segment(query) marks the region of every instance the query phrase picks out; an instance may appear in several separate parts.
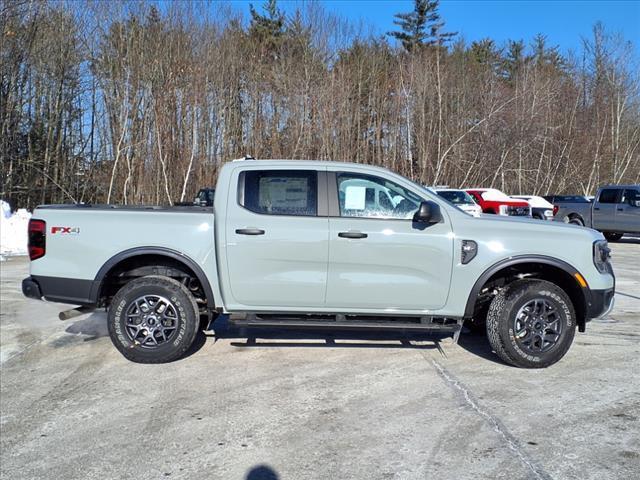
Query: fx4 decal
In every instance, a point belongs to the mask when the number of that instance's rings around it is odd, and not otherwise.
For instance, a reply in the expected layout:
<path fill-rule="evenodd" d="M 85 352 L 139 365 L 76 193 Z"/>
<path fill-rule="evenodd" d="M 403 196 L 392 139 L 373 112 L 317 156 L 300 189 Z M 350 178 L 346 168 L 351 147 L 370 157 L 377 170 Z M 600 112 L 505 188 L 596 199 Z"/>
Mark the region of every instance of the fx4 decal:
<path fill-rule="evenodd" d="M 54 235 L 58 234 L 65 235 L 78 235 L 80 232 L 80 228 L 78 227 L 53 226 L 52 228 L 51 226 L 51 234 Z"/>

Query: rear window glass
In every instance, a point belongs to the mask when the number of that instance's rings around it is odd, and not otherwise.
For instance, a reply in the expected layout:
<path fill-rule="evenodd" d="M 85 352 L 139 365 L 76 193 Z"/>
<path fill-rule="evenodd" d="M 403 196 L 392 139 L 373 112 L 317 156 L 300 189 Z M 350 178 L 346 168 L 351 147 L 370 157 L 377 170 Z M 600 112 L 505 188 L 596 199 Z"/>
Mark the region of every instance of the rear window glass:
<path fill-rule="evenodd" d="M 244 197 L 241 202 L 244 207 L 251 211 L 262 214 L 279 215 L 317 216 L 317 171 L 294 171 L 272 170 L 270 171 L 244 171 Z"/>
<path fill-rule="evenodd" d="M 604 189 L 600 194 L 599 198 L 599 202 L 602 203 L 616 203 L 617 198 L 618 194 L 618 190 L 616 189 Z"/>

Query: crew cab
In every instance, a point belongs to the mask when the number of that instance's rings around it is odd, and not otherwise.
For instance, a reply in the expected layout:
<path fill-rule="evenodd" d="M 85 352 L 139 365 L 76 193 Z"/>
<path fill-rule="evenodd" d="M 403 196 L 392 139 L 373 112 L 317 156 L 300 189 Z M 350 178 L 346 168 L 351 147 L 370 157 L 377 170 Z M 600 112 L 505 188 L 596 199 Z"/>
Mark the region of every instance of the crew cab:
<path fill-rule="evenodd" d="M 451 335 L 457 340 L 464 320 L 485 325 L 494 352 L 507 363 L 521 367 L 546 367 L 562 358 L 572 343 L 576 329 L 584 331 L 588 320 L 606 314 L 613 305 L 614 281 L 607 244 L 600 233 L 553 222 L 545 225 L 525 218 L 518 221 L 498 216 L 472 217 L 417 184 L 386 169 L 358 164 L 313 161 L 245 160 L 225 163 L 219 173 L 213 207 L 140 207 L 101 205 L 47 205 L 36 208 L 29 227 L 30 276 L 23 281 L 23 293 L 28 297 L 78 305 L 83 309 L 106 307 L 109 336 L 118 350 L 131 361 L 155 363 L 178 359 L 193 343 L 202 320 L 226 313 L 235 325 L 297 328 L 360 329 L 395 329 Z M 370 201 L 370 191 L 388 193 L 391 201 Z"/>
<path fill-rule="evenodd" d="M 560 196 L 552 197 L 551 200 L 558 209 L 553 220 L 581 226 L 586 226 L 601 231 L 609 241 L 617 241 L 626 233 L 640 233 L 640 185 L 610 185 L 599 188 L 592 202 L 588 201 L 585 197 L 573 196 L 564 197 Z"/>
<path fill-rule="evenodd" d="M 508 196 L 498 189 L 488 188 L 475 188 L 466 190 L 474 199 L 482 209 L 483 213 L 510 216 L 516 216 L 531 217 L 531 207 L 527 201 L 515 199 Z"/>

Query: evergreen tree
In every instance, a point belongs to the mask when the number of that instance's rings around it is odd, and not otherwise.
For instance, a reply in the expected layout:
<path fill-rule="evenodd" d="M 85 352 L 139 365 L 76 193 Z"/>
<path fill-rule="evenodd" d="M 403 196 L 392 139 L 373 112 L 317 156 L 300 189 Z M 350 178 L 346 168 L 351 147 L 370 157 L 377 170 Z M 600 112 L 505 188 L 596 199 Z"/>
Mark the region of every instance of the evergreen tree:
<path fill-rule="evenodd" d="M 442 21 L 438 12 L 439 0 L 414 0 L 414 11 L 407 13 L 399 13 L 395 15 L 394 24 L 398 25 L 401 29 L 400 31 L 388 32 L 388 35 L 402 42 L 402 44 L 406 51 L 411 52 L 425 45 L 427 46 L 442 45 L 451 39 L 457 32 L 443 32 L 444 22 Z"/>
<path fill-rule="evenodd" d="M 502 63 L 503 64 L 502 75 L 510 82 L 514 81 L 515 79 L 530 60 L 530 57 L 525 54 L 525 44 L 523 40 L 515 41 L 509 40 L 505 57 Z"/>
<path fill-rule="evenodd" d="M 277 7 L 277 0 L 267 0 L 263 6 L 264 15 L 256 11 L 252 4 L 250 4 L 250 10 L 251 18 L 249 30 L 249 36 L 259 44 L 262 48 L 263 52 L 277 57 L 277 52 L 281 46 L 284 34 L 285 16 Z"/>

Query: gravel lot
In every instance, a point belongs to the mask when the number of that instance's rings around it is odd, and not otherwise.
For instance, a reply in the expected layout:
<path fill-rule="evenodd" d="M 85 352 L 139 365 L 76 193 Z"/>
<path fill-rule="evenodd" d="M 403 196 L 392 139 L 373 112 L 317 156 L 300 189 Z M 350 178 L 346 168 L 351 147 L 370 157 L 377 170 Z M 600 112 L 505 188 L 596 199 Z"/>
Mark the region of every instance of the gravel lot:
<path fill-rule="evenodd" d="M 217 337 L 202 337 L 190 356 L 168 365 L 136 365 L 120 357 L 107 336 L 104 312 L 93 313 L 61 323 L 56 314 L 70 307 L 22 298 L 20 282 L 29 272 L 26 258 L 13 258 L 1 264 L 0 371 L 0 471 L 2 479 L 148 478 L 209 479 L 418 479 L 431 478 L 578 479 L 637 478 L 640 471 L 640 361 L 640 239 L 626 239 L 612 246 L 618 290 L 615 309 L 607 319 L 590 322 L 561 363 L 544 370 L 520 370 L 500 363 L 481 336 L 462 335 L 460 345 L 394 336 L 329 336 L 304 332 L 261 332 L 255 339 L 219 324 Z"/>

